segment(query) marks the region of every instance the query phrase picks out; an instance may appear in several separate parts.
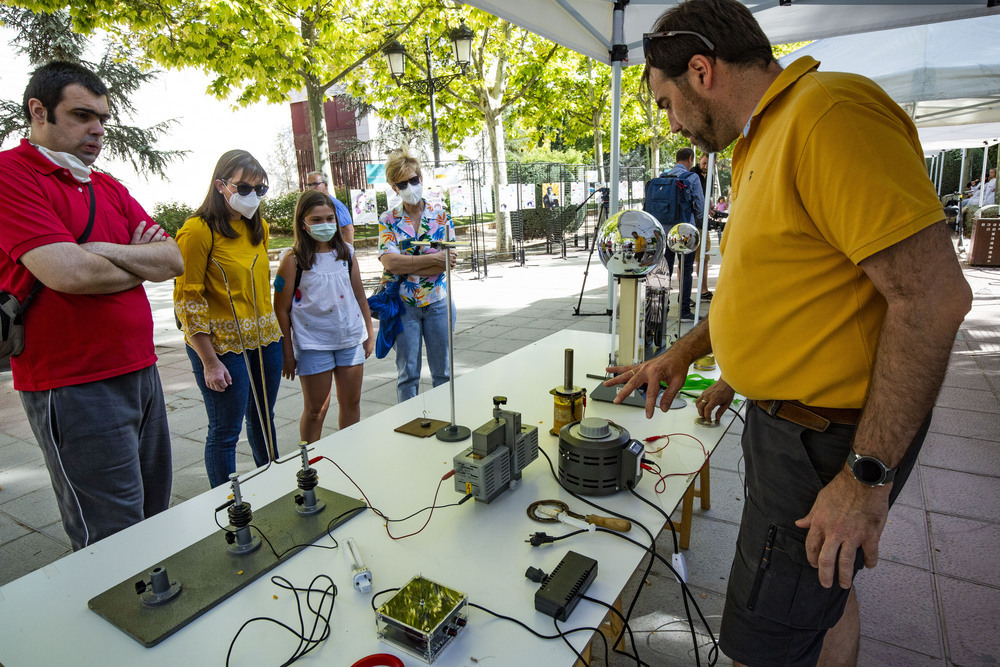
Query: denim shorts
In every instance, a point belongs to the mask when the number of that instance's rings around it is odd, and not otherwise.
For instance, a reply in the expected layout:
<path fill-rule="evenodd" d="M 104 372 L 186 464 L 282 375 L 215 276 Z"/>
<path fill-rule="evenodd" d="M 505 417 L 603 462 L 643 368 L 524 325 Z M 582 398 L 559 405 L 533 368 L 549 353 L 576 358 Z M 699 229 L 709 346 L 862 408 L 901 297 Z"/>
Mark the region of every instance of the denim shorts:
<path fill-rule="evenodd" d="M 363 364 L 365 360 L 363 345 L 359 344 L 353 347 L 336 350 L 296 350 L 296 373 L 301 376 L 313 375 L 329 371 L 337 367 L 353 366 Z"/>
<path fill-rule="evenodd" d="M 807 515 L 819 491 L 843 469 L 853 440 L 854 427 L 834 424 L 824 432 L 816 432 L 770 415 L 749 401 L 742 442 L 745 459 L 747 493 L 736 551 L 730 574 L 720 636 L 720 648 L 730 658 L 751 667 L 766 665 L 816 665 L 827 630 L 835 625 L 843 613 L 850 590 L 839 588 L 836 570 L 834 585 L 827 590 L 819 584 L 818 570 L 809 564 L 805 548 L 806 530 L 796 527 L 794 521 Z M 930 421 L 929 415 L 899 465 L 889 500 L 890 506 L 901 491 L 918 455 Z M 857 550 L 852 576 L 864 565 L 861 548 Z"/>

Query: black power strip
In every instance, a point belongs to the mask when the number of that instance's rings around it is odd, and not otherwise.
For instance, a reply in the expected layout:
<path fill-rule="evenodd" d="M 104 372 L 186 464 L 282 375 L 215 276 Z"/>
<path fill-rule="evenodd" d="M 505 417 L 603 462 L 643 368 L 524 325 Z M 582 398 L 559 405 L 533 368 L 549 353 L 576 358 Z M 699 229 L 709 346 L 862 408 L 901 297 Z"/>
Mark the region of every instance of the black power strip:
<path fill-rule="evenodd" d="M 535 568 L 529 568 L 525 575 L 530 579 L 542 584 L 534 596 L 535 609 L 561 621 L 566 621 L 597 575 L 598 565 L 597 561 L 570 550 L 549 576 Z"/>

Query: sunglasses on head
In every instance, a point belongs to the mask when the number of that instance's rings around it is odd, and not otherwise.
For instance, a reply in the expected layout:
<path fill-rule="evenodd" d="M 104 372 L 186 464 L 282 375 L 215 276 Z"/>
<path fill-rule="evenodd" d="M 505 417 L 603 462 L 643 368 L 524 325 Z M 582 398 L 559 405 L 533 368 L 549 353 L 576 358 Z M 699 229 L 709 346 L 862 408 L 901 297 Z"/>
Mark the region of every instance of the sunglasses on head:
<path fill-rule="evenodd" d="M 394 183 L 393 185 L 399 190 L 404 190 L 410 185 L 416 186 L 421 183 L 421 176 L 415 176 L 404 181 Z"/>
<path fill-rule="evenodd" d="M 700 39 L 711 51 L 715 51 L 714 44 L 704 36 L 699 33 L 691 31 L 678 30 L 676 31 L 670 31 L 647 33 L 643 34 L 643 48 L 644 58 L 648 59 L 651 45 L 654 39 L 667 38 L 682 35 L 691 35 Z"/>
<path fill-rule="evenodd" d="M 244 196 L 249 195 L 251 191 L 255 192 L 260 197 L 265 195 L 269 188 L 266 184 L 260 184 L 253 186 L 244 183 L 236 184 L 224 179 L 220 179 L 226 184 L 230 186 L 235 187 L 239 195 Z"/>

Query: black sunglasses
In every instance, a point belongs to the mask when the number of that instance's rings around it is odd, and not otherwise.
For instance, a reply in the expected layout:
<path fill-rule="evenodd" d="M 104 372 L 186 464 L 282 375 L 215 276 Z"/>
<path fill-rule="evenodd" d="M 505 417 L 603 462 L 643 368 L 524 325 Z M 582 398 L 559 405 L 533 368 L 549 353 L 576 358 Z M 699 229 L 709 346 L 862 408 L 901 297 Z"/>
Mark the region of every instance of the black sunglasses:
<path fill-rule="evenodd" d="M 310 188 L 314 188 L 319 186 L 321 185 L 325 185 L 328 183 L 324 180 L 319 181 L 311 182 L 310 182 L 305 185 Z"/>
<path fill-rule="evenodd" d="M 421 183 L 421 176 L 415 176 L 407 180 L 399 182 L 393 184 L 398 190 L 402 190 L 406 189 L 410 185 L 416 186 Z"/>
<path fill-rule="evenodd" d="M 651 45 L 653 40 L 661 38 L 665 38 L 682 35 L 691 35 L 700 39 L 711 51 L 715 51 L 714 44 L 704 36 L 699 33 L 691 31 L 678 30 L 676 31 L 671 31 L 648 33 L 643 34 L 643 48 L 644 58 L 648 59 Z"/>
<path fill-rule="evenodd" d="M 259 197 L 263 197 L 267 192 L 269 188 L 268 185 L 260 184 L 253 186 L 243 183 L 239 184 L 235 184 L 225 179 L 221 179 L 226 184 L 236 188 L 239 195 L 244 196 L 248 195 L 251 191 L 255 192 Z"/>

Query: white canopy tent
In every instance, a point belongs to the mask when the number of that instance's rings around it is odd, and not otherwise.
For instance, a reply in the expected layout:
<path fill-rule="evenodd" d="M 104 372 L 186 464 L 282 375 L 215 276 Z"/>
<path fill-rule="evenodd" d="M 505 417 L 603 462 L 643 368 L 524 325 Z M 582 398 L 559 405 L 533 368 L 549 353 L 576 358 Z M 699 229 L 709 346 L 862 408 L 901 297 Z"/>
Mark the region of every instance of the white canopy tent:
<path fill-rule="evenodd" d="M 818 40 L 778 60 L 783 66 L 802 56 L 812 56 L 822 63 L 822 70 L 858 73 L 872 79 L 909 112 L 918 127 L 951 126 L 1000 122 L 1000 14 L 977 18 L 881 31 L 875 34 L 860 34 Z"/>
<path fill-rule="evenodd" d="M 822 39 L 795 51 L 778 60 L 783 66 L 802 56 L 811 56 L 820 61 L 822 70 L 852 72 L 871 78 L 910 114 L 918 128 L 925 155 L 936 159 L 931 177 L 940 189 L 943 163 L 939 156 L 946 149 L 984 149 L 998 142 L 1000 129 L 1000 14 L 975 18 Z"/>

